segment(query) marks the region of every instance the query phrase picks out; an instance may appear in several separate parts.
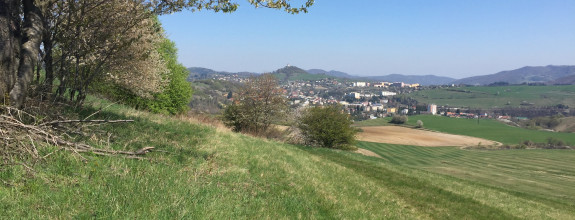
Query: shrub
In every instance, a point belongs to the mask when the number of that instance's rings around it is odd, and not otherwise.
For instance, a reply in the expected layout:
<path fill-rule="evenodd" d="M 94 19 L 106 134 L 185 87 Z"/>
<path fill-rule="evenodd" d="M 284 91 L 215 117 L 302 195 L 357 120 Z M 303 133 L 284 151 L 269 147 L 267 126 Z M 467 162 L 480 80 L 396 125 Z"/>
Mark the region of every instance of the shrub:
<path fill-rule="evenodd" d="M 423 128 L 424 126 L 423 122 L 420 120 L 419 119 L 416 123 L 416 128 Z"/>
<path fill-rule="evenodd" d="M 223 121 L 226 126 L 230 127 L 237 132 L 249 133 L 258 136 L 267 136 L 267 131 L 272 123 L 278 121 L 285 113 L 287 106 L 286 100 L 283 96 L 282 90 L 278 87 L 278 83 L 274 76 L 270 74 L 265 74 L 258 77 L 251 77 L 247 83 L 240 89 L 236 98 L 236 102 L 226 107 L 223 113 Z"/>
<path fill-rule="evenodd" d="M 390 123 L 397 124 L 406 124 L 404 123 L 408 122 L 408 117 L 404 115 L 394 115 L 391 120 Z"/>
<path fill-rule="evenodd" d="M 342 107 L 339 105 L 332 105 L 328 106 L 311 108 L 304 112 L 299 121 L 298 126 L 306 142 L 310 145 L 330 148 L 334 148 L 348 150 L 357 149 L 353 145 L 355 142 L 355 135 L 358 131 L 351 126 L 353 122 L 350 120 L 348 115 L 342 111 Z"/>

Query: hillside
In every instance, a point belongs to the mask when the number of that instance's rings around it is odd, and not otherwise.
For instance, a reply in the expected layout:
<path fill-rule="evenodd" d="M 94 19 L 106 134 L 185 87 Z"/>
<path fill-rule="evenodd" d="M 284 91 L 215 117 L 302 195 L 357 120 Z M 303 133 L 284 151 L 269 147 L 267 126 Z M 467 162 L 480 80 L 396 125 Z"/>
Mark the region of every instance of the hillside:
<path fill-rule="evenodd" d="M 564 77 L 568 77 L 575 74 L 575 66 L 556 66 L 551 65 L 547 66 L 528 67 L 528 66 L 513 70 L 503 71 L 493 74 L 480 76 L 476 76 L 457 80 L 452 83 L 454 84 L 481 85 L 486 85 L 498 82 L 503 82 L 511 84 L 534 83 L 548 83 Z"/>
<path fill-rule="evenodd" d="M 244 77 L 248 77 L 252 75 L 258 75 L 258 73 L 248 72 L 234 72 L 216 71 L 211 69 L 200 67 L 192 67 L 188 68 L 189 73 L 188 80 L 189 81 L 207 79 L 217 76 L 238 75 Z"/>
<path fill-rule="evenodd" d="M 393 74 L 388 75 L 380 76 L 367 76 L 366 78 L 379 81 L 396 82 L 402 82 L 411 84 L 418 83 L 425 86 L 430 85 L 445 85 L 449 84 L 455 80 L 454 78 L 446 77 L 431 75 L 409 75 Z"/>
<path fill-rule="evenodd" d="M 562 77 L 553 81 L 548 82 L 548 84 L 557 85 L 575 85 L 575 74 L 567 76 L 563 77 Z"/>
<path fill-rule="evenodd" d="M 429 89 L 414 92 L 406 95 L 422 103 L 434 103 L 441 106 L 466 107 L 481 109 L 489 109 L 506 108 L 511 107 L 516 108 L 525 107 L 524 103 L 528 103 L 533 104 L 527 107 L 537 107 L 554 106 L 561 104 L 569 106 L 575 106 L 575 85 L 547 86 L 538 86 L 517 85 L 513 86 L 475 86 L 466 87 Z"/>
<path fill-rule="evenodd" d="M 284 82 L 290 80 L 314 80 L 330 78 L 336 78 L 331 76 L 319 73 L 320 74 L 311 74 L 304 70 L 295 66 L 287 66 L 277 70 L 272 72 L 272 73 L 280 82 Z"/>
<path fill-rule="evenodd" d="M 155 115 L 135 110 L 101 100 L 90 100 L 92 108 L 78 112 L 81 119 L 101 109 L 93 118 L 118 119 L 134 119 L 134 123 L 104 124 L 100 128 L 111 136 L 101 140 L 93 137 L 85 141 L 96 146 L 121 150 L 132 150 L 152 145 L 158 150 L 147 154 L 145 160 L 134 160 L 117 156 L 107 157 L 90 154 L 79 155 L 54 148 L 39 149 L 41 154 L 51 154 L 42 161 L 27 167 L 18 165 L 1 167 L 0 174 L 0 219 L 61 219 L 82 218 L 127 219 L 379 219 L 575 219 L 575 191 L 570 161 L 575 160 L 575 153 L 571 151 L 469 151 L 451 147 L 433 148 L 393 145 L 384 145 L 361 142 L 359 146 L 372 150 L 384 158 L 368 157 L 349 152 L 290 145 L 229 132 L 217 124 L 201 125 L 193 118 Z"/>
<path fill-rule="evenodd" d="M 354 79 L 368 81 L 376 81 L 399 82 L 403 82 L 411 84 L 416 83 L 423 85 L 446 85 L 455 80 L 454 78 L 446 77 L 431 75 L 408 75 L 394 74 L 378 76 L 359 76 L 351 75 L 347 73 L 333 70 L 331 71 L 326 71 L 322 69 L 311 69 L 306 71 L 313 74 L 322 74 L 342 78 Z"/>
<path fill-rule="evenodd" d="M 343 72 L 334 70 L 328 71 L 326 71 L 322 69 L 311 69 L 306 71 L 309 73 L 314 74 L 322 74 L 339 78 L 349 78 L 347 79 L 361 78 L 358 76 L 350 75 L 350 74 Z"/>

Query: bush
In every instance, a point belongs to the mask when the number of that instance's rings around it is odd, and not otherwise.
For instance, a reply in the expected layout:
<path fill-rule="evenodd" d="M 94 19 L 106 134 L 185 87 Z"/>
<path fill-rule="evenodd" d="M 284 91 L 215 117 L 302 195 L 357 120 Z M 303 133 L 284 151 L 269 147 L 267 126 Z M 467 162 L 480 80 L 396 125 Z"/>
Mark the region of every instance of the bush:
<path fill-rule="evenodd" d="M 423 128 L 424 126 L 423 122 L 420 120 L 419 119 L 416 123 L 416 128 Z"/>
<path fill-rule="evenodd" d="M 342 107 L 339 105 L 332 105 L 328 106 L 311 108 L 304 112 L 299 121 L 298 126 L 307 144 L 315 146 L 348 150 L 354 150 L 357 148 L 353 145 L 355 142 L 355 135 L 358 131 L 351 126 L 353 122 L 350 120 L 348 115 L 342 111 Z"/>
<path fill-rule="evenodd" d="M 394 115 L 391 120 L 390 123 L 397 124 L 406 124 L 404 123 L 408 122 L 408 117 L 403 115 Z"/>
<path fill-rule="evenodd" d="M 270 74 L 265 74 L 257 77 L 251 77 L 247 83 L 242 87 L 235 98 L 236 102 L 226 107 L 223 113 L 223 121 L 226 126 L 230 127 L 237 132 L 249 133 L 258 136 L 267 136 L 267 132 L 271 124 L 282 118 L 285 113 L 287 106 L 286 100 L 283 96 L 282 90 L 278 87 L 278 83 L 274 76 Z"/>

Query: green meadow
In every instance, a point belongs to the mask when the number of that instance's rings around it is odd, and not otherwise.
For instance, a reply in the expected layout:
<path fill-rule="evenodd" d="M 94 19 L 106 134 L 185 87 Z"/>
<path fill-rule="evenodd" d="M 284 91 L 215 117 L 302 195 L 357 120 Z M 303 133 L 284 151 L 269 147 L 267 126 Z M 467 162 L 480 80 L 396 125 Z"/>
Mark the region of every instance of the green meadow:
<path fill-rule="evenodd" d="M 530 107 L 520 105 L 523 103 L 531 103 L 535 106 L 553 106 L 560 104 L 571 106 L 575 106 L 575 85 L 547 86 L 537 86 L 518 85 L 514 86 L 495 86 L 491 87 L 487 86 L 446 88 L 422 90 L 407 94 L 407 96 L 415 99 L 421 103 L 434 103 L 441 106 L 464 107 L 488 109 L 493 108 L 516 107 Z"/>
<path fill-rule="evenodd" d="M 550 137 L 559 139 L 571 144 L 575 144 L 575 134 L 571 133 L 565 133 L 526 129 L 510 126 L 493 119 L 479 119 L 449 118 L 449 117 L 426 115 L 409 116 L 408 125 L 415 126 L 418 120 L 422 121 L 425 129 L 443 132 L 447 133 L 463 135 L 482 138 L 497 141 L 506 144 L 516 144 L 528 140 L 543 143 Z M 361 126 L 381 126 L 392 125 L 387 122 L 391 119 L 389 118 L 381 118 L 357 122 L 356 125 Z"/>
<path fill-rule="evenodd" d="M 216 125 L 202 125 L 187 117 L 171 117 L 140 112 L 120 105 L 113 105 L 98 113 L 94 118 L 105 119 L 135 119 L 133 123 L 101 125 L 101 129 L 111 136 L 101 139 L 92 137 L 81 140 L 97 147 L 124 150 L 133 150 L 148 146 L 156 147 L 157 151 L 148 153 L 145 160 L 126 159 L 120 156 L 103 156 L 66 152 L 54 147 L 39 148 L 41 155 L 49 155 L 44 160 L 0 167 L 0 219 L 278 219 L 571 219 L 575 218 L 574 185 L 575 175 L 571 169 L 575 156 L 574 151 L 470 151 L 453 148 L 424 148 L 359 142 L 358 146 L 379 153 L 383 158 L 369 157 L 351 152 L 291 145 L 234 133 Z M 92 100 L 93 109 L 77 112 L 81 119 L 109 103 L 99 100 Z"/>

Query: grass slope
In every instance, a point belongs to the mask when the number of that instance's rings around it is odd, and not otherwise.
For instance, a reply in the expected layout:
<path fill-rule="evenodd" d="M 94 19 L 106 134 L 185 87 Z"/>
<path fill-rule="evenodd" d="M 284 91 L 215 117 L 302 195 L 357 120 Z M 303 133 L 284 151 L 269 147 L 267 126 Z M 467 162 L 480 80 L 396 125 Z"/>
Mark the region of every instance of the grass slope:
<path fill-rule="evenodd" d="M 139 112 L 117 105 L 98 113 L 98 118 L 134 118 L 135 123 L 104 126 L 100 127 L 112 134 L 110 144 L 92 139 L 85 140 L 96 146 L 134 150 L 144 146 L 153 146 L 166 152 L 153 152 L 147 155 L 150 160 L 141 161 L 121 158 L 82 154 L 88 161 L 84 163 L 79 156 L 53 148 L 43 148 L 41 153 L 55 152 L 44 161 L 33 165 L 33 172 L 19 165 L 0 167 L 0 218 L 100 218 L 125 219 L 129 218 L 160 219 L 252 219 L 301 218 L 312 219 L 335 218 L 362 219 L 369 218 L 416 219 L 468 219 L 575 218 L 574 208 L 564 208 L 569 205 L 548 201 L 541 201 L 537 194 L 522 194 L 430 172 L 382 159 L 362 156 L 354 153 L 296 146 L 258 139 L 211 127 L 191 123 L 185 118 L 173 118 Z M 90 114 L 93 110 L 81 112 L 81 116 Z M 94 106 L 107 106 L 103 103 Z"/>
<path fill-rule="evenodd" d="M 478 120 L 474 119 L 452 118 L 439 116 L 425 115 L 419 115 L 415 116 L 410 116 L 407 124 L 415 126 L 418 119 L 424 123 L 424 127 L 428 129 L 448 133 L 477 137 L 496 141 L 507 144 L 517 144 L 522 141 L 529 140 L 543 143 L 547 141 L 547 138 L 551 137 L 559 139 L 571 144 L 575 144 L 575 134 L 544 131 L 532 130 L 509 126 L 495 120 L 485 119 Z M 380 118 L 382 119 L 368 120 L 355 123 L 359 126 L 381 126 L 390 125 L 388 122 L 391 118 Z"/>
<path fill-rule="evenodd" d="M 444 174 L 468 180 L 472 180 L 482 184 L 503 188 L 526 195 L 534 195 L 540 197 L 542 201 L 550 200 L 549 205 L 556 205 L 560 203 L 572 206 L 575 199 L 575 170 L 573 170 L 572 161 L 575 161 L 575 151 L 571 150 L 503 150 L 489 151 L 467 150 L 451 147 L 430 147 L 405 146 L 365 142 L 360 142 L 358 146 L 372 151 L 380 155 L 390 163 Z"/>
<path fill-rule="evenodd" d="M 520 86 L 468 87 L 456 88 L 446 88 L 418 91 L 407 95 L 422 103 L 434 103 L 438 105 L 448 105 L 454 107 L 460 107 L 481 108 L 486 109 L 493 108 L 516 107 L 521 107 L 522 101 L 532 103 L 536 106 L 554 106 L 558 104 L 562 104 L 570 106 L 575 106 L 575 85 L 553 86 L 525 86 Z"/>

